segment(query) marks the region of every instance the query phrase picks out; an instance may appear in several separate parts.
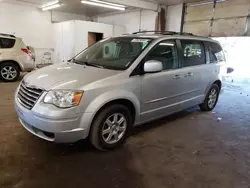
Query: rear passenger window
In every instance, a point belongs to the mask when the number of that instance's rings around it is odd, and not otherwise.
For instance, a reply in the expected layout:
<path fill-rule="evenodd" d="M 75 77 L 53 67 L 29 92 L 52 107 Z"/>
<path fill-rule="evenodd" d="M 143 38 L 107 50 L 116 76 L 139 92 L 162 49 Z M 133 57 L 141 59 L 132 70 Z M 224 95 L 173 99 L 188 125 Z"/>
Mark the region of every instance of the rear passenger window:
<path fill-rule="evenodd" d="M 178 68 L 177 51 L 176 44 L 174 40 L 165 40 L 167 41 L 163 41 L 156 45 L 151 52 L 150 51 L 146 58 L 146 61 L 151 60 L 156 60 L 162 62 L 163 66 L 163 70 L 169 70 L 173 69 Z"/>
<path fill-rule="evenodd" d="M 206 42 L 206 46 L 209 54 L 210 63 L 215 63 L 225 61 L 225 58 L 224 53 L 220 45 L 216 43 L 210 42 Z"/>
<path fill-rule="evenodd" d="M 183 52 L 183 67 L 195 66 L 196 65 L 206 64 L 206 61 L 204 47 L 203 43 L 199 41 L 183 40 L 181 41 Z"/>
<path fill-rule="evenodd" d="M 4 38 L 0 38 L 0 48 L 13 48 L 15 43 L 15 39 Z"/>

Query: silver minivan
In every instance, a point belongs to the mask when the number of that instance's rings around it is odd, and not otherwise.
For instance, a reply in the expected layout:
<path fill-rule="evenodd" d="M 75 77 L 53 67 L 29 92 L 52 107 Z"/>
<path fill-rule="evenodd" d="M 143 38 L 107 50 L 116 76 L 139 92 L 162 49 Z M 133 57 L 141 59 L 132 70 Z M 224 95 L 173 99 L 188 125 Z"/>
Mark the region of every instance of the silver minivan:
<path fill-rule="evenodd" d="M 15 93 L 15 107 L 21 123 L 29 132 L 43 139 L 53 142 L 75 142 L 82 139 L 89 138 L 92 144 L 98 149 L 102 150 L 113 149 L 119 146 L 124 142 L 132 127 L 148 122 L 185 109 L 198 104 L 203 111 L 209 111 L 215 108 L 222 85 L 221 76 L 224 69 L 225 58 L 220 44 L 212 39 L 194 36 L 190 34 L 180 34 L 173 32 L 155 32 L 151 34 L 144 32 L 139 32 L 131 35 L 127 35 L 105 39 L 87 48 L 66 63 L 60 63 L 40 69 L 30 73 L 22 80 Z"/>

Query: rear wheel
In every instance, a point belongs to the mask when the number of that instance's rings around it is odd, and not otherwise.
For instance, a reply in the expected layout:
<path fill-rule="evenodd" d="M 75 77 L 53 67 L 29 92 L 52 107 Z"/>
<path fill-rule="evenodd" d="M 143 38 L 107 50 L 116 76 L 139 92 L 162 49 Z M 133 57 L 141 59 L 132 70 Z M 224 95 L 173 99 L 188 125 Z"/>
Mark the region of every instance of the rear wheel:
<path fill-rule="evenodd" d="M 204 101 L 205 102 L 199 105 L 201 110 L 204 111 L 209 111 L 213 110 L 217 103 L 219 95 L 220 90 L 218 85 L 217 84 L 213 84 L 210 89 Z"/>
<path fill-rule="evenodd" d="M 96 148 L 100 150 L 109 150 L 114 149 L 122 145 L 126 138 L 132 125 L 132 117 L 129 110 L 124 106 L 119 104 L 116 104 L 109 106 L 102 110 L 101 111 L 94 120 L 91 131 L 90 138 L 91 142 L 94 146 Z"/>
<path fill-rule="evenodd" d="M 20 71 L 19 69 L 14 63 L 10 62 L 3 62 L 5 63 L 0 63 L 0 79 L 4 81 L 5 82 L 13 82 L 17 80 L 18 79 L 20 75 Z"/>

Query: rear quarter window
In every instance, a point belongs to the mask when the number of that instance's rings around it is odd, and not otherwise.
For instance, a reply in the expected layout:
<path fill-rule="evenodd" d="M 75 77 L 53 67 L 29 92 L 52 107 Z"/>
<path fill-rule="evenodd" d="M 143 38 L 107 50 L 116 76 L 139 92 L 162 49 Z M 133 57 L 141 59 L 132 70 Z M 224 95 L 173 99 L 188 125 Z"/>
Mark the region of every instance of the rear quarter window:
<path fill-rule="evenodd" d="M 207 42 L 205 43 L 209 54 L 210 63 L 214 63 L 221 62 L 225 61 L 225 56 L 223 50 L 219 44 L 212 42 Z"/>
<path fill-rule="evenodd" d="M 183 53 L 182 55 L 183 59 L 183 65 L 181 66 L 186 67 L 199 65 L 206 64 L 206 59 L 204 46 L 203 42 L 196 40 L 181 40 L 182 49 Z"/>
<path fill-rule="evenodd" d="M 13 39 L 5 38 L 0 38 L 0 48 L 13 48 L 15 44 L 15 41 L 17 40 Z"/>

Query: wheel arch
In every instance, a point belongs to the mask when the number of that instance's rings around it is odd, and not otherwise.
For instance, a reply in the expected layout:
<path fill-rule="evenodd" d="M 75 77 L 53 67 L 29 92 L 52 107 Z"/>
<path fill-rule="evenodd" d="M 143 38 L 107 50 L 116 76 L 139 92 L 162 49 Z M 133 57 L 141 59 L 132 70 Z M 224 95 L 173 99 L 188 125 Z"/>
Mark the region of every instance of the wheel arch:
<path fill-rule="evenodd" d="M 17 61 L 13 60 L 4 60 L 0 62 L 0 64 L 9 62 L 14 64 L 18 67 L 19 71 L 22 71 L 22 67 L 21 66 Z"/>
<path fill-rule="evenodd" d="M 92 124 L 94 120 L 101 111 L 103 109 L 110 105 L 115 104 L 121 104 L 127 107 L 131 113 L 131 114 L 133 118 L 133 124 L 138 121 L 139 121 L 140 107 L 140 103 L 139 101 L 133 93 L 125 91 L 120 91 L 112 92 L 111 94 L 111 91 L 101 95 L 92 101 L 88 106 L 85 111 L 85 113 L 92 113 L 92 115 L 88 120 L 88 124 L 86 125 L 81 124 L 84 126 L 87 132 L 87 136 L 88 135 L 91 128 Z M 85 122 L 83 118 L 81 122 Z"/>
<path fill-rule="evenodd" d="M 101 111 L 109 106 L 116 104 L 120 104 L 128 108 L 131 113 L 133 119 L 133 123 L 134 123 L 136 115 L 136 110 L 134 104 L 129 100 L 124 98 L 120 98 L 118 99 L 112 100 L 104 104 L 96 113 L 92 121 L 94 120 L 94 119 Z"/>
<path fill-rule="evenodd" d="M 221 80 L 217 80 L 214 82 L 212 83 L 218 85 L 218 86 L 221 91 L 222 85 L 222 84 Z"/>

